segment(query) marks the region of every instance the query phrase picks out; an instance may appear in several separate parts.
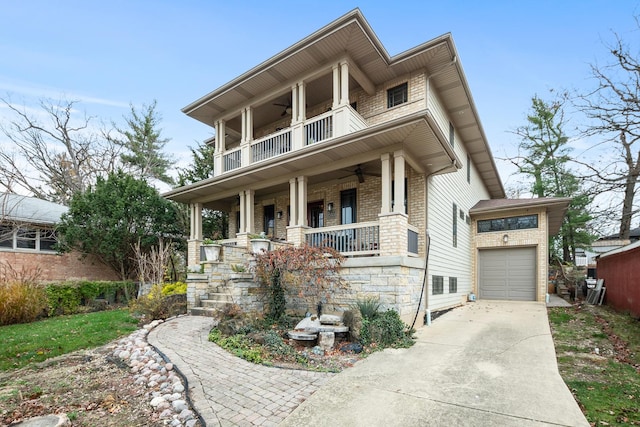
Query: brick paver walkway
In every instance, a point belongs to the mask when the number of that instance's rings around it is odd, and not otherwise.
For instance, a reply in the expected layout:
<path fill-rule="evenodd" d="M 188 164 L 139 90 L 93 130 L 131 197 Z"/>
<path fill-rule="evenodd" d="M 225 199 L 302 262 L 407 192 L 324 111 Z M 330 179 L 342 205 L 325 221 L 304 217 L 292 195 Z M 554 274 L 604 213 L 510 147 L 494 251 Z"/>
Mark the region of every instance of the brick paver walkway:
<path fill-rule="evenodd" d="M 148 342 L 164 353 L 177 368 L 187 377 L 190 397 L 195 410 L 202 416 L 208 426 L 276 426 L 302 402 L 329 380 L 335 374 L 275 368 L 252 364 L 230 354 L 216 345 L 208 341 L 208 334 L 213 325 L 213 319 L 199 316 L 183 316 L 168 321 L 153 329 L 148 335 Z"/>

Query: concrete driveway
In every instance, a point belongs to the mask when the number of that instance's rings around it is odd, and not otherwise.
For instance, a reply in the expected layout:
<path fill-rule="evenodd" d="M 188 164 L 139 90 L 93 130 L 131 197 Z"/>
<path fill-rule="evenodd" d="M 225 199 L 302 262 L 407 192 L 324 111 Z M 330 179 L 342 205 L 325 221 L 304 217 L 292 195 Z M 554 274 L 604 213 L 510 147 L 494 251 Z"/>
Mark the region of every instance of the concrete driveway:
<path fill-rule="evenodd" d="M 545 305 L 531 302 L 478 301 L 450 311 L 418 331 L 416 344 L 409 349 L 389 350 L 374 354 L 332 379 L 298 407 L 281 425 L 288 426 L 537 426 L 545 425 L 584 426 L 589 425 L 569 391 L 559 375 Z"/>

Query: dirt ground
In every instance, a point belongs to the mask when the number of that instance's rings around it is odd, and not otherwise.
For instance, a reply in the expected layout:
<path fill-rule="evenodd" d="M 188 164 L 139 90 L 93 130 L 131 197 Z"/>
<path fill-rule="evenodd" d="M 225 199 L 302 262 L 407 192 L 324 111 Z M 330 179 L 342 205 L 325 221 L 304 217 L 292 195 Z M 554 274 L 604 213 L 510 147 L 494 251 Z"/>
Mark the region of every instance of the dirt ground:
<path fill-rule="evenodd" d="M 149 393 L 143 386 L 135 384 L 129 366 L 112 359 L 109 355 L 109 344 L 96 349 L 76 352 L 40 363 L 36 366 L 13 371 L 0 373 L 0 426 L 7 426 L 25 419 L 42 415 L 66 413 L 73 426 L 159 426 L 165 425 L 151 409 Z"/>

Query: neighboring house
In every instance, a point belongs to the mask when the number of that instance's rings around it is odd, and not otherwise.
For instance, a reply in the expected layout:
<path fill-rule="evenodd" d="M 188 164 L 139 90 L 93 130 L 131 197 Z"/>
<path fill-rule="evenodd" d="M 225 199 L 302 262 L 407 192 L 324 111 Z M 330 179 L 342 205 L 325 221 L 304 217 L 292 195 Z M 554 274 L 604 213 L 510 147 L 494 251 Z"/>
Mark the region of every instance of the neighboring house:
<path fill-rule="evenodd" d="M 627 245 L 602 254 L 597 257 L 597 275 L 598 279 L 604 279 L 604 285 L 606 289 L 605 297 L 607 304 L 620 311 L 628 311 L 635 317 L 640 318 L 640 239 Z"/>
<path fill-rule="evenodd" d="M 576 266 L 586 266 L 590 273 L 595 271 L 596 267 L 596 261 L 598 256 L 607 252 L 620 248 L 636 241 L 640 240 L 640 227 L 630 230 L 629 239 L 622 239 L 619 234 L 612 235 L 603 237 L 593 242 L 591 247 L 587 249 L 578 249 L 576 255 Z M 592 277 L 596 277 L 594 273 Z"/>
<path fill-rule="evenodd" d="M 55 225 L 60 219 L 61 215 L 67 211 L 67 207 L 35 198 L 6 193 L 0 193 L 0 281 L 12 276 L 11 270 L 17 273 L 23 271 L 32 273 L 39 269 L 41 274 L 39 279 L 46 282 L 70 280 L 118 280 L 117 276 L 113 270 L 99 261 L 91 257 L 81 259 L 80 255 L 76 253 L 58 254 L 55 249 L 56 239 Z"/>
<path fill-rule="evenodd" d="M 252 233 L 264 232 L 276 242 L 317 245 L 330 244 L 348 257 L 340 273 L 350 286 L 348 295 L 334 295 L 335 310 L 346 307 L 358 297 L 377 294 L 385 307 L 396 309 L 409 324 L 418 312 L 420 325 L 425 309 L 435 311 L 464 303 L 472 291 L 482 298 L 545 300 L 548 234 L 557 233 L 569 199 L 507 200 L 451 35 L 446 34 L 390 58 L 358 8 L 184 108 L 183 112 L 215 129 L 215 137 L 207 142 L 215 146 L 215 173 L 211 178 L 167 192 L 166 198 L 190 205 L 191 217 L 188 263 L 192 270 L 199 269 L 203 207 L 228 212 L 230 227 L 225 253 L 232 255 L 235 247 L 246 248 Z M 190 282 L 189 302 L 193 308 L 208 295 L 205 284 L 225 280 L 224 258 L 207 275 Z M 427 274 L 427 288 L 422 292 L 423 276 Z M 519 283 L 513 290 L 511 280 L 517 277 Z M 526 278 L 520 266 L 527 263 Z"/>

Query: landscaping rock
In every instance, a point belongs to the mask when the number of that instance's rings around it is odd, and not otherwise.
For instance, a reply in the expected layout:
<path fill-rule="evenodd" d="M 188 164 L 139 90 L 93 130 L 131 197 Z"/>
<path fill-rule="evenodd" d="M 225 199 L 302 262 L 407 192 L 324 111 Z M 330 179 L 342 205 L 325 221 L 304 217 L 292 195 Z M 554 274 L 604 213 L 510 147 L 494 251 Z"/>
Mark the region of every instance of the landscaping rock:
<path fill-rule="evenodd" d="M 350 343 L 340 348 L 340 352 L 341 351 L 345 353 L 351 352 L 357 354 L 363 351 L 363 347 L 361 344 L 357 343 Z"/>

